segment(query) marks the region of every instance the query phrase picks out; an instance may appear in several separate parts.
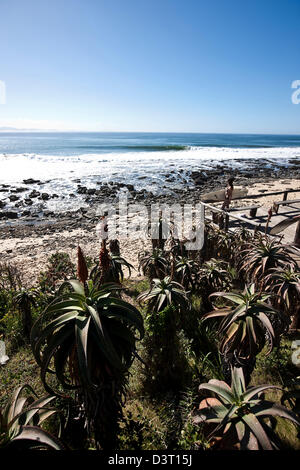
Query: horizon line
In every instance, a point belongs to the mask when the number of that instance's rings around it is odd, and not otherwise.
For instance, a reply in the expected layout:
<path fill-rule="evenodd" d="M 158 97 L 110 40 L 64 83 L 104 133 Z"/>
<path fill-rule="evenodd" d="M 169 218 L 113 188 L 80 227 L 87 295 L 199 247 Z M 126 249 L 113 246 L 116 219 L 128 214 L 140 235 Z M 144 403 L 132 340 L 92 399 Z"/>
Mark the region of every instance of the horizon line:
<path fill-rule="evenodd" d="M 240 132 L 228 131 L 224 132 L 202 131 L 145 131 L 113 130 L 115 131 L 109 130 L 67 130 L 51 129 L 19 128 L 8 127 L 2 126 L 4 127 L 0 127 L 0 133 L 6 133 L 4 132 L 13 133 L 21 132 L 28 133 L 100 133 L 104 133 L 102 134 L 108 133 L 141 134 L 205 134 L 228 135 L 261 135 L 296 136 L 300 136 L 300 133 L 290 133 L 268 132 Z"/>

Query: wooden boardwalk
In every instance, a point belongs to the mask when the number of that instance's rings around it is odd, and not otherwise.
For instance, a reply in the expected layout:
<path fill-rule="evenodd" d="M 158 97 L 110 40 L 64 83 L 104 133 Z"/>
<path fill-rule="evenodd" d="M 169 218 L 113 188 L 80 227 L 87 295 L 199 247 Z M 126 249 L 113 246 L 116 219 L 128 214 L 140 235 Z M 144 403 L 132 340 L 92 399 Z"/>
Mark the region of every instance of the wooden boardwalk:
<path fill-rule="evenodd" d="M 290 218 L 297 215 L 300 215 L 300 203 L 292 203 L 288 206 L 279 207 L 279 212 L 277 215 L 273 210 L 273 214 L 269 223 L 269 227 L 268 232 L 276 225 L 287 218 Z M 249 220 L 250 224 L 252 221 L 261 224 L 261 231 L 264 232 L 267 221 L 268 216 L 268 212 L 266 207 L 261 207 L 257 209 L 257 213 L 255 217 L 250 217 L 248 212 L 239 211 L 235 211 L 234 214 L 239 215 Z M 296 226 L 298 224 L 293 224 L 280 233 L 276 237 L 282 238 L 282 243 L 289 244 L 293 242 L 295 234 Z M 231 220 L 229 228 L 232 224 Z M 236 223 L 233 224 L 236 225 Z"/>
<path fill-rule="evenodd" d="M 268 216 L 268 209 L 264 206 L 258 208 L 257 212 L 255 217 L 250 217 L 249 211 L 240 211 L 236 210 L 233 212 L 229 212 L 230 215 L 228 229 L 230 230 L 234 230 L 243 225 L 250 229 L 256 229 L 264 234 Z M 300 202 L 291 202 L 291 204 L 279 207 L 278 215 L 273 210 L 273 213 L 268 228 L 267 233 L 276 225 L 280 222 L 286 219 L 300 214 Z M 291 245 L 294 240 L 297 223 L 295 223 L 288 227 L 279 234 L 274 236 L 284 245 Z M 300 249 L 295 248 L 294 258 L 300 267 Z M 245 205 L 241 199 L 238 205 L 245 207 Z M 240 220 L 235 218 L 235 216 L 240 217 Z M 211 219 L 210 215 L 209 219 Z"/>

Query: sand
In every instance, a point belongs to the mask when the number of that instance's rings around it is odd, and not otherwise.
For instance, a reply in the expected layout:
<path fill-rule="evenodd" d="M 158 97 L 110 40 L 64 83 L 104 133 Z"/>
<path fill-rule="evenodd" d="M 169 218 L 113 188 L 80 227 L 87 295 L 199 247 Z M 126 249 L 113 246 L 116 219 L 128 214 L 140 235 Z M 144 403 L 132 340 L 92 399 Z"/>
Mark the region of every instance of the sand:
<path fill-rule="evenodd" d="M 89 229 L 59 230 L 53 233 L 37 234 L 32 230 L 29 236 L 21 237 L 15 236 L 13 233 L 0 241 L 0 250 L 1 262 L 12 262 L 19 266 L 24 274 L 24 281 L 25 285 L 33 286 L 40 271 L 45 269 L 47 262 L 47 258 L 52 254 L 58 251 L 68 253 L 74 262 L 76 261 L 77 245 L 81 246 L 85 254 L 94 258 L 98 256 L 100 248 L 100 240 L 96 232 L 96 228 L 93 230 Z M 146 239 L 131 240 L 125 239 L 120 241 L 121 254 L 127 261 L 133 265 L 135 269 L 132 274 L 133 280 L 141 276 L 138 270 L 138 253 L 145 250 L 149 250 L 151 246 L 150 241 Z M 249 189 L 249 194 L 259 194 L 261 190 L 274 191 L 283 191 L 289 189 L 299 189 L 299 193 L 293 193 L 289 194 L 288 199 L 293 199 L 300 198 L 300 181 L 296 179 L 282 180 L 253 184 Z M 282 199 L 282 195 L 276 196 L 264 196 L 263 192 L 261 197 L 255 200 L 247 199 L 238 202 L 238 204 L 261 204 L 263 210 L 267 211 L 272 206 L 273 202 Z"/>

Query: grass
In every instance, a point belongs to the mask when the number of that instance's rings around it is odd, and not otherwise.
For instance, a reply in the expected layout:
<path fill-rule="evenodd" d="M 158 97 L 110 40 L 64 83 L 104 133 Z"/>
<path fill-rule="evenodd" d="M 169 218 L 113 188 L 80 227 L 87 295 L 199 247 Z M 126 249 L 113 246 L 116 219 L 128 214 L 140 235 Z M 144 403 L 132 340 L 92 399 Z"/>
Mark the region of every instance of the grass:
<path fill-rule="evenodd" d="M 36 392 L 40 396 L 46 393 L 45 392 L 40 379 L 40 369 L 32 355 L 30 347 L 25 347 L 23 346 L 11 356 L 8 362 L 4 365 L 0 366 L 0 406 L 5 405 L 8 399 L 12 394 L 15 388 L 23 384 L 29 384 Z"/>

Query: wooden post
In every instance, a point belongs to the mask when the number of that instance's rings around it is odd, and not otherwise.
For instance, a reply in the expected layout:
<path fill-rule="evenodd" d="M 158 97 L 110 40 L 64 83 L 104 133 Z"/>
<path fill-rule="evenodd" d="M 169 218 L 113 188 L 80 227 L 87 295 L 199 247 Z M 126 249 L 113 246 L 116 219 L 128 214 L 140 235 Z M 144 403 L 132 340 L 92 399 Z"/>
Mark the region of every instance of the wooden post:
<path fill-rule="evenodd" d="M 300 219 L 297 224 L 294 240 L 293 244 L 298 247 L 300 247 Z"/>
<path fill-rule="evenodd" d="M 288 191 L 285 191 L 283 195 L 283 201 L 286 201 L 287 199 Z"/>
<path fill-rule="evenodd" d="M 220 213 L 219 218 L 219 228 L 221 231 L 224 227 L 224 218 L 223 213 Z"/>
<path fill-rule="evenodd" d="M 225 232 L 228 232 L 229 222 L 229 216 L 227 213 L 225 216 L 225 223 L 224 228 Z"/>
<path fill-rule="evenodd" d="M 252 208 L 254 209 L 250 209 L 250 217 L 255 217 L 257 212 L 257 208 Z"/>

